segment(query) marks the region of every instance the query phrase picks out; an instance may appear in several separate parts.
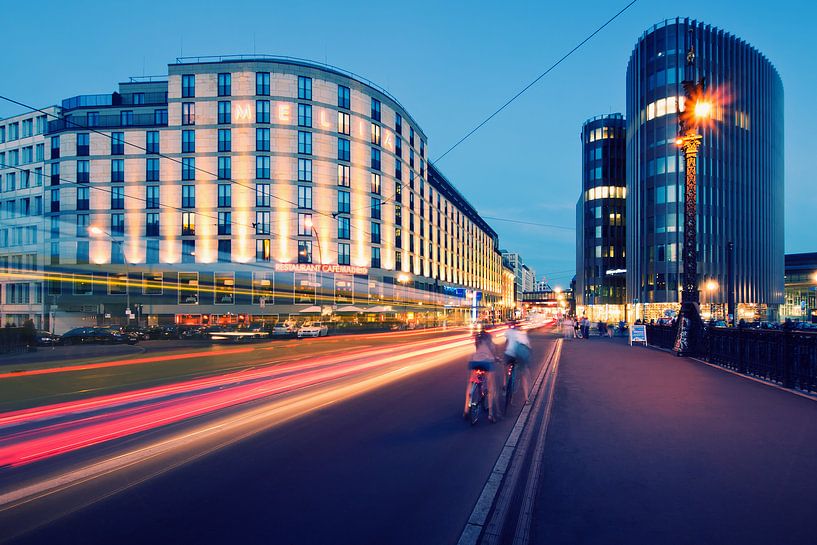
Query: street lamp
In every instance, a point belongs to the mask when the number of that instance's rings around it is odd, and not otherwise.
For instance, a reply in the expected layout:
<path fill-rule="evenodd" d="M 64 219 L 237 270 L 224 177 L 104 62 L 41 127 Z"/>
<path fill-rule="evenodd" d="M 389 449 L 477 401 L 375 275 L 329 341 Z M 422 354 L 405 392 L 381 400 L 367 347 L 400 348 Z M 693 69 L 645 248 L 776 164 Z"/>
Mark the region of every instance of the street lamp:
<path fill-rule="evenodd" d="M 124 254 L 123 241 L 114 239 L 112 234 L 96 226 L 91 226 L 88 230 L 91 235 L 99 237 L 102 236 L 107 236 L 110 240 L 112 244 L 118 244 L 120 248 L 125 266 L 126 278 L 125 277 L 126 305 L 127 311 L 126 314 L 129 325 L 130 322 L 131 310 L 130 301 L 129 278 L 129 264 L 127 259 Z"/>
<path fill-rule="evenodd" d="M 322 255 L 322 251 L 321 246 L 320 239 L 312 221 L 311 216 L 307 216 L 304 220 L 304 224 L 314 235 L 316 239 L 318 248 L 319 258 L 319 263 L 323 265 Z"/>
<path fill-rule="evenodd" d="M 700 315 L 697 276 L 697 158 L 703 136 L 697 130 L 713 115 L 714 105 L 705 93 L 705 80 L 686 80 L 682 82 L 685 91 L 684 112 L 678 112 L 680 134 L 675 143 L 682 149 L 685 160 L 684 238 L 683 245 L 683 282 L 682 303 L 678 318 L 678 326 L 674 348 L 677 355 L 694 355 L 698 349 L 698 339 L 702 331 L 702 323 Z M 687 55 L 687 70 L 692 72 L 695 58 L 694 49 L 691 47 Z"/>

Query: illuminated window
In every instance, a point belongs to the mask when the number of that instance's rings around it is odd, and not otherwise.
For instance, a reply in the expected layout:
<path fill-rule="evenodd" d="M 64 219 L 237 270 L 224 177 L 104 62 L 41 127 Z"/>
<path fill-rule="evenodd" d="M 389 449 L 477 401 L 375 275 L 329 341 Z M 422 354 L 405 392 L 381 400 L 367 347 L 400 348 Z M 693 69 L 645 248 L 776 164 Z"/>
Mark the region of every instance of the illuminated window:
<path fill-rule="evenodd" d="M 256 234 L 263 235 L 269 235 L 271 222 L 270 221 L 270 211 L 257 211 L 256 214 L 255 226 Z"/>
<path fill-rule="evenodd" d="M 197 272 L 180 272 L 178 276 L 178 304 L 198 304 L 199 286 Z M 189 249 L 191 254 L 195 252 L 194 247 Z"/>
<path fill-rule="evenodd" d="M 312 133 L 305 131 L 298 131 L 298 153 L 303 154 L 312 155 Z"/>
<path fill-rule="evenodd" d="M 182 236 L 191 236 L 195 235 L 195 212 L 182 212 Z"/>
<path fill-rule="evenodd" d="M 299 240 L 298 243 L 298 263 L 312 263 L 312 241 L 306 240 Z"/>
<path fill-rule="evenodd" d="M 308 77 L 298 76 L 298 98 L 306 100 L 312 100 L 312 79 Z"/>
<path fill-rule="evenodd" d="M 343 112 L 338 112 L 338 133 L 346 135 L 350 135 L 350 114 Z"/>
<path fill-rule="evenodd" d="M 262 261 L 267 262 L 271 260 L 271 239 L 256 239 L 256 261 Z"/>
<path fill-rule="evenodd" d="M 270 72 L 256 72 L 256 95 L 263 96 L 270 96 Z"/>
<path fill-rule="evenodd" d="M 371 193 L 381 194 L 381 175 L 376 173 L 371 173 Z"/>
<path fill-rule="evenodd" d="M 375 123 L 371 123 L 371 143 L 375 145 L 381 145 L 381 126 Z"/>
<path fill-rule="evenodd" d="M 338 108 L 350 109 L 350 90 L 347 86 L 338 85 Z"/>
<path fill-rule="evenodd" d="M 256 100 L 256 123 L 270 123 L 270 100 Z"/>
<path fill-rule="evenodd" d="M 311 236 L 313 227 L 312 222 L 312 213 L 298 213 L 298 236 Z"/>
<path fill-rule="evenodd" d="M 188 103 L 182 103 L 182 116 L 181 125 L 195 125 L 195 103 L 190 102 Z"/>
<path fill-rule="evenodd" d="M 350 185 L 350 165 L 338 165 L 338 186 L 349 187 Z"/>

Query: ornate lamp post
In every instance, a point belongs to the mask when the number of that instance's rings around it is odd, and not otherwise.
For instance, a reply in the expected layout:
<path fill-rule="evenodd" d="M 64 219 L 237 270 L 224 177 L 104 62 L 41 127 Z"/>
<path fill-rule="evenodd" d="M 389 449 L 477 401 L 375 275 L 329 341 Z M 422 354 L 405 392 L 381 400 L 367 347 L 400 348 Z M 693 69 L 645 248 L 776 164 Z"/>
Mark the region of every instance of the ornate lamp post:
<path fill-rule="evenodd" d="M 683 150 L 685 161 L 684 239 L 683 246 L 683 282 L 682 303 L 678 318 L 678 326 L 674 348 L 677 355 L 695 355 L 698 351 L 698 343 L 703 330 L 703 324 L 700 316 L 697 265 L 697 158 L 703 136 L 697 131 L 704 121 L 712 116 L 714 104 L 705 97 L 705 79 L 687 80 L 682 82 L 685 92 L 684 112 L 678 112 L 680 134 L 675 143 Z M 693 71 L 695 58 L 694 45 L 687 52 L 687 74 Z"/>

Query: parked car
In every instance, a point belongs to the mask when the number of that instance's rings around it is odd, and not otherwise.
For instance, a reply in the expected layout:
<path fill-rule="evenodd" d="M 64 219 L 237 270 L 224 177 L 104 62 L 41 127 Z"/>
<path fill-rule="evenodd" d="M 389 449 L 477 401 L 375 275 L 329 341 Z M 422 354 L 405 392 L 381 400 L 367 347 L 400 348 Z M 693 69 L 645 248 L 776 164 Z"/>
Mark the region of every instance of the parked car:
<path fill-rule="evenodd" d="M 328 335 L 328 327 L 324 324 L 320 322 L 307 322 L 297 330 L 297 338 L 310 337 L 319 337 Z"/>
<path fill-rule="evenodd" d="M 138 338 L 123 333 L 115 328 L 97 327 L 83 327 L 70 330 L 62 335 L 60 340 L 60 344 L 67 345 L 90 344 L 134 344 L 138 342 Z"/>
<path fill-rule="evenodd" d="M 36 334 L 37 338 L 37 346 L 52 346 L 60 344 L 60 336 L 51 333 L 47 331 L 42 330 L 38 330 Z"/>
<path fill-rule="evenodd" d="M 101 339 L 101 342 L 105 342 L 134 344 L 138 343 L 140 339 L 139 335 L 125 331 L 125 328 L 120 326 L 102 326 L 94 328 Z M 112 338 L 107 338 L 108 333 L 114 337 Z"/>
<path fill-rule="evenodd" d="M 275 325 L 272 330 L 272 335 L 278 337 L 288 337 L 292 336 L 296 333 L 297 329 L 295 322 L 285 321 L 287 322 L 280 322 Z"/>
<path fill-rule="evenodd" d="M 123 329 L 124 333 L 135 335 L 137 336 L 139 340 L 150 340 L 151 336 L 148 329 L 136 326 L 128 326 Z"/>

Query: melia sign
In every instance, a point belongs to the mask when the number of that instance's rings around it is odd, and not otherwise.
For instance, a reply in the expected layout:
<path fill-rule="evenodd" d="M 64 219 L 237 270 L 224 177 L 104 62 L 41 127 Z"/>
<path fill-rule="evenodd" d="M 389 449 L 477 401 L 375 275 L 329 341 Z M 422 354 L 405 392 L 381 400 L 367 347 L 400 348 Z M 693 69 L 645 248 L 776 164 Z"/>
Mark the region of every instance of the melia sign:
<path fill-rule="evenodd" d="M 368 268 L 348 265 L 326 264 L 285 263 L 276 263 L 275 268 L 275 272 L 313 272 L 364 275 L 368 275 Z"/>

